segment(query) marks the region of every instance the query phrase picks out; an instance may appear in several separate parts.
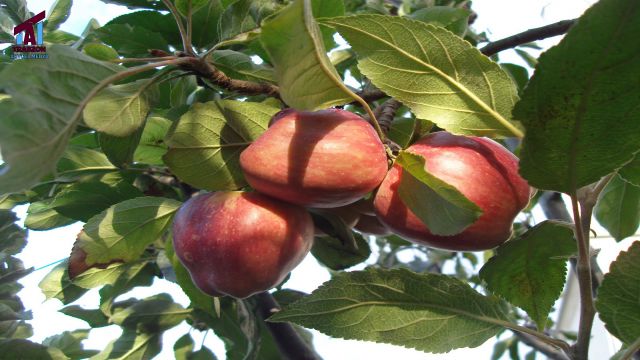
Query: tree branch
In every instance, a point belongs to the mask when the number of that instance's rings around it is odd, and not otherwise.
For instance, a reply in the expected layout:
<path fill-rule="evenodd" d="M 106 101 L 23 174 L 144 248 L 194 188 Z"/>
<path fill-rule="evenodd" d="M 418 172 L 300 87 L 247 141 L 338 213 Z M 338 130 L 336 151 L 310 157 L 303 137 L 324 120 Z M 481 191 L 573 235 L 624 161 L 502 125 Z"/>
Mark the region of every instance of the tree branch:
<path fill-rule="evenodd" d="M 290 323 L 275 323 L 264 321 L 272 315 L 280 310 L 280 306 L 269 292 L 263 292 L 255 295 L 258 306 L 258 313 L 265 325 L 269 330 L 273 337 L 280 352 L 284 359 L 293 360 L 321 360 L 314 350 L 307 345 Z"/>
<path fill-rule="evenodd" d="M 548 219 L 564 221 L 571 224 L 573 221 L 562 198 L 560 193 L 554 192 L 544 192 L 540 198 L 540 204 L 545 215 Z M 604 275 L 595 258 L 591 258 L 592 284 L 592 290 L 595 295 Z M 571 258 L 570 262 L 574 271 L 576 270 L 577 262 L 577 258 Z"/>
<path fill-rule="evenodd" d="M 521 33 L 490 43 L 485 46 L 480 50 L 484 55 L 489 56 L 493 55 L 501 51 L 534 41 L 564 34 L 576 23 L 577 19 L 570 20 L 565 20 L 538 28 L 530 29 Z"/>
<path fill-rule="evenodd" d="M 260 83 L 229 78 L 228 76 L 210 64 L 204 59 L 195 57 L 184 57 L 189 62 L 184 66 L 186 70 L 194 72 L 201 77 L 217 85 L 229 90 L 245 94 L 252 95 L 262 94 L 273 97 L 279 98 L 280 96 L 278 87 L 268 83 Z"/>
<path fill-rule="evenodd" d="M 588 359 L 588 352 L 595 312 L 593 296 L 591 271 L 589 238 L 588 229 L 585 235 L 584 227 L 589 221 L 581 222 L 581 216 L 590 216 L 591 212 L 581 214 L 578 202 L 577 195 L 572 194 L 571 197 L 575 226 L 575 233 L 578 246 L 578 261 L 576 269 L 578 279 L 580 296 L 580 314 L 577 343 L 573 346 L 574 355 L 575 359 L 579 360 Z"/>
<path fill-rule="evenodd" d="M 183 45 L 184 51 L 189 54 L 194 56 L 192 47 L 190 42 L 188 38 L 187 32 L 182 21 L 180 14 L 175 6 L 172 1 L 168 0 L 162 0 L 163 4 L 167 7 L 177 24 Z"/>
<path fill-rule="evenodd" d="M 557 360 L 571 360 L 566 354 L 555 347 L 541 341 L 534 337 L 530 335 L 514 331 L 514 333 L 519 340 L 523 343 L 529 346 L 546 355 L 548 359 Z"/>

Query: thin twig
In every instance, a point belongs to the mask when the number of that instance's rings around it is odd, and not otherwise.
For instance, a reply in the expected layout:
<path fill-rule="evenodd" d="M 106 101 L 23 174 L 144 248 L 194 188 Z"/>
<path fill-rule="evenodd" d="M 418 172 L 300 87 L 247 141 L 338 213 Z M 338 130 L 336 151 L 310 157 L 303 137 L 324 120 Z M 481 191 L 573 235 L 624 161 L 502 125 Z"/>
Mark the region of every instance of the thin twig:
<path fill-rule="evenodd" d="M 189 47 L 189 49 L 192 49 L 192 33 L 193 23 L 192 4 L 192 0 L 188 0 L 187 24 L 186 35 L 187 38 L 186 41 Z M 185 49 L 185 51 L 191 51 L 186 49 Z"/>
<path fill-rule="evenodd" d="M 163 4 L 167 7 L 177 24 L 180 34 L 183 45 L 183 49 L 185 52 L 193 55 L 193 51 L 191 48 L 191 44 L 188 39 L 187 32 L 184 27 L 181 17 L 177 9 L 173 3 L 169 0 L 162 0 Z"/>
<path fill-rule="evenodd" d="M 567 354 L 553 346 L 547 344 L 530 335 L 517 332 L 513 332 L 518 338 L 521 342 L 529 346 L 546 355 L 548 359 L 557 360 L 571 360 Z"/>
<path fill-rule="evenodd" d="M 279 351 L 284 359 L 295 360 L 319 360 L 321 359 L 309 345 L 305 342 L 297 331 L 293 327 L 290 323 L 279 323 L 264 321 L 272 315 L 280 310 L 280 306 L 269 292 L 263 292 L 254 296 L 257 301 L 258 312 L 264 323 L 271 333 L 275 341 Z"/>
<path fill-rule="evenodd" d="M 154 69 L 161 66 L 179 65 L 185 61 L 181 58 L 147 64 L 131 68 L 112 75 L 104 79 L 93 88 L 79 104 L 72 116 L 68 126 L 70 126 L 75 123 L 87 104 L 96 94 L 109 85 L 133 75 Z"/>
<path fill-rule="evenodd" d="M 155 62 L 168 60 L 172 60 L 178 58 L 175 56 L 165 56 L 164 57 L 160 57 L 138 58 L 129 58 L 115 59 L 109 60 L 109 62 L 116 63 L 120 63 L 141 62 Z"/>
<path fill-rule="evenodd" d="M 638 338 L 628 347 L 620 358 L 619 360 L 629 360 L 633 359 L 634 355 L 638 352 L 640 351 L 640 338 Z"/>
<path fill-rule="evenodd" d="M 501 51 L 534 41 L 564 34 L 576 23 L 577 19 L 570 20 L 565 20 L 541 27 L 528 30 L 488 44 L 480 50 L 484 55 L 489 56 L 493 55 Z"/>
<path fill-rule="evenodd" d="M 517 332 L 531 336 L 537 339 L 537 340 L 550 346 L 552 346 L 561 350 L 568 354 L 571 349 L 568 343 L 562 340 L 555 339 L 541 332 L 522 326 L 506 321 L 495 321 L 496 324 L 501 325 L 515 332 Z"/>
<path fill-rule="evenodd" d="M 573 348 L 574 358 L 577 360 L 586 360 L 588 357 L 588 353 L 591 334 L 595 313 L 595 309 L 593 297 L 589 238 L 588 232 L 585 234 L 583 221 L 581 219 L 581 215 L 587 216 L 591 214 L 581 214 L 577 196 L 576 194 L 571 194 L 571 199 L 574 218 L 576 239 L 578 244 L 578 251 L 577 274 L 579 286 L 580 298 L 580 316 L 578 332 L 578 339 Z"/>

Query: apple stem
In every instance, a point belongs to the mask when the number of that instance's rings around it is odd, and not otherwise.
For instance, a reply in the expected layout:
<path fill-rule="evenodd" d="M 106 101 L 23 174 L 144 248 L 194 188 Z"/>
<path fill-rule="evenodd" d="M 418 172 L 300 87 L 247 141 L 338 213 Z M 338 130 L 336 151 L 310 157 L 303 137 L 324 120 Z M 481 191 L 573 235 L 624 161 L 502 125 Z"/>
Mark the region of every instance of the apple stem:
<path fill-rule="evenodd" d="M 259 315 L 272 335 L 275 341 L 279 351 L 284 359 L 295 360 L 322 360 L 309 345 L 305 342 L 297 331 L 293 327 L 290 323 L 277 323 L 266 321 L 269 317 L 280 310 L 280 306 L 272 295 L 266 291 L 253 296 L 257 303 Z"/>

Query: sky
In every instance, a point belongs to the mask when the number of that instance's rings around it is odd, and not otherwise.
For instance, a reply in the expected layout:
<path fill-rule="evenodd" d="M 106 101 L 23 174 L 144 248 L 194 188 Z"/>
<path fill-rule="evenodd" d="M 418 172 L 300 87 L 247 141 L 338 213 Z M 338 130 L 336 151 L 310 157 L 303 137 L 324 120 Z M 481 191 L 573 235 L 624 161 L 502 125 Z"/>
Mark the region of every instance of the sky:
<path fill-rule="evenodd" d="M 67 330 L 87 328 L 86 323 L 57 312 L 62 306 L 57 300 L 44 301 L 44 297 L 36 285 L 53 268 L 47 265 L 65 258 L 69 255 L 75 237 L 82 225 L 78 223 L 66 227 L 44 232 L 30 231 L 28 245 L 20 256 L 27 267 L 34 266 L 37 270 L 22 281 L 25 288 L 19 295 L 27 308 L 33 311 L 34 341 L 41 341 L 48 336 Z M 595 1 L 589 0 L 475 0 L 472 7 L 479 15 L 473 26 L 479 32 L 485 31 L 491 40 L 496 40 L 535 27 L 577 17 Z M 472 358 L 489 360 L 493 347 L 493 338 L 476 349 L 459 349 L 446 354 L 431 355 L 396 346 L 366 342 L 333 339 L 314 331 L 314 342 L 319 353 L 328 360 L 362 357 L 366 355 L 367 359 L 385 359 L 396 357 L 406 360 L 431 359 L 447 360 Z M 78 34 L 84 29 L 90 18 L 94 18 L 102 25 L 113 17 L 126 13 L 129 9 L 95 0 L 76 0 L 70 17 L 61 29 Z M 286 287 L 310 292 L 329 278 L 329 273 L 317 263 L 312 256 L 308 256 L 305 260 L 293 273 Z M 122 298 L 145 297 L 161 292 L 170 292 L 177 303 L 188 306 L 189 300 L 177 285 L 163 280 L 157 280 L 152 287 L 136 289 Z M 610 239 L 599 237 L 594 242 L 594 246 L 603 249 L 599 257 L 600 265 L 606 270 L 619 250 L 628 248 L 630 241 L 617 244 Z M 92 330 L 90 337 L 85 343 L 85 348 L 102 349 L 107 342 L 118 337 L 120 328 L 115 326 Z M 173 359 L 172 347 L 175 340 L 183 334 L 190 331 L 190 327 L 184 323 L 164 334 L 165 350 L 155 359 Z M 92 290 L 75 303 L 86 308 L 96 308 L 99 303 L 98 290 Z M 224 349 L 221 341 L 210 334 L 204 338 L 204 344 L 213 350 L 220 359 L 224 359 Z M 49 9 L 54 0 L 29 0 L 30 11 L 37 12 Z M 523 65 L 522 59 L 511 50 L 500 53 L 501 59 Z M 194 330 L 190 332 L 195 339 L 196 349 L 203 341 L 204 334 Z M 546 48 L 555 44 L 561 38 L 555 37 L 538 43 Z M 21 206 L 18 210 L 19 217 L 24 219 L 26 208 Z M 598 234 L 605 234 L 604 230 L 597 228 Z M 609 345 L 612 349 L 617 345 L 613 342 Z M 542 216 L 538 214 L 538 221 L 543 220 Z"/>

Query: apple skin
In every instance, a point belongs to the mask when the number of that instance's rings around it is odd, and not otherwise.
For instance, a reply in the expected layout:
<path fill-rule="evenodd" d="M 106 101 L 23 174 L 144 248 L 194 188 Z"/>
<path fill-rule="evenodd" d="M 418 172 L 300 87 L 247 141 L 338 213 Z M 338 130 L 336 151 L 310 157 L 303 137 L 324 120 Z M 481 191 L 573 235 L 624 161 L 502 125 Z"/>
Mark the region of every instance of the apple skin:
<path fill-rule="evenodd" d="M 380 221 L 397 234 L 415 243 L 441 249 L 456 251 L 475 251 L 491 249 L 505 242 L 511 235 L 513 222 L 518 213 L 528 204 L 530 197 L 530 186 L 518 173 L 518 158 L 501 145 L 488 138 L 459 136 L 444 132 L 437 132 L 428 135 L 409 147 L 406 151 L 423 156 L 426 161 L 426 169 L 432 174 L 453 186 L 483 210 L 481 217 L 459 234 L 451 236 L 439 236 L 432 234 L 424 224 L 402 201 L 397 191 L 403 172 L 402 168 L 396 164 L 390 170 L 379 188 L 374 201 L 374 207 Z"/>
<path fill-rule="evenodd" d="M 258 191 L 284 201 L 309 207 L 326 208 L 333 208 L 353 203 L 378 186 L 383 179 L 388 169 L 386 153 L 383 145 L 371 125 L 356 114 L 344 110 L 332 109 L 310 112 L 287 109 L 279 113 L 272 119 L 270 128 L 240 154 L 240 164 L 246 179 L 251 186 Z"/>
<path fill-rule="evenodd" d="M 269 289 L 280 283 L 292 269 L 300 263 L 310 250 L 313 239 L 313 224 L 310 216 L 304 208 L 276 200 L 258 193 L 240 192 L 216 192 L 199 195 L 189 200 L 178 210 L 173 223 L 173 244 L 177 256 L 189 272 L 196 286 L 204 292 L 212 296 L 228 295 L 237 298 L 244 298 Z"/>

